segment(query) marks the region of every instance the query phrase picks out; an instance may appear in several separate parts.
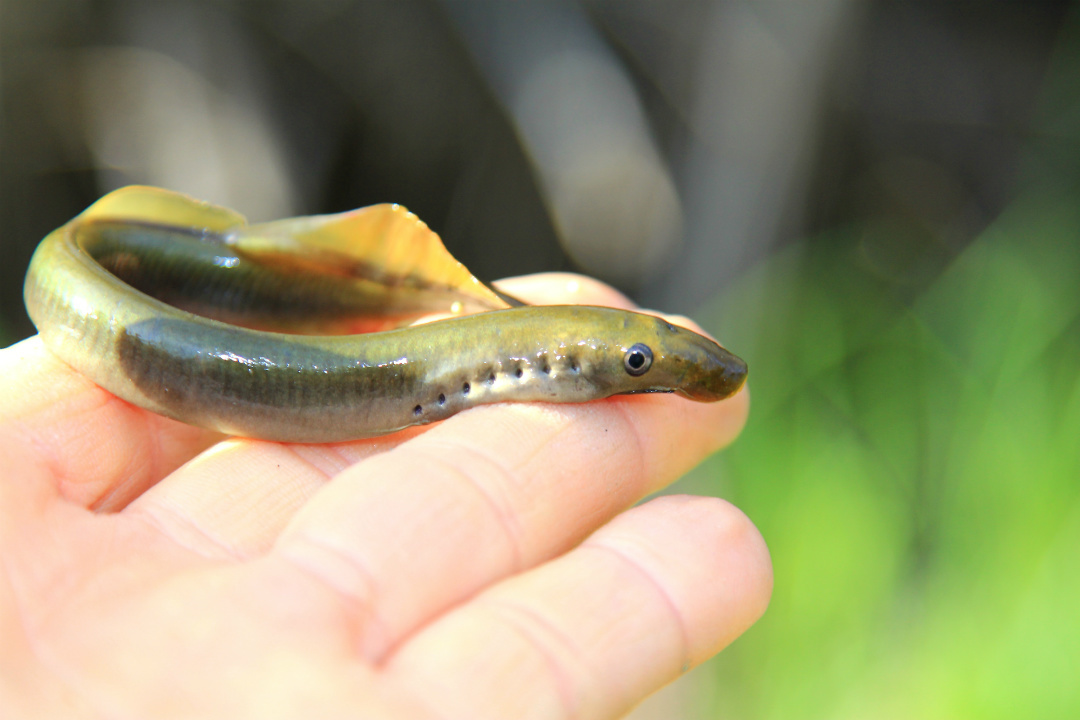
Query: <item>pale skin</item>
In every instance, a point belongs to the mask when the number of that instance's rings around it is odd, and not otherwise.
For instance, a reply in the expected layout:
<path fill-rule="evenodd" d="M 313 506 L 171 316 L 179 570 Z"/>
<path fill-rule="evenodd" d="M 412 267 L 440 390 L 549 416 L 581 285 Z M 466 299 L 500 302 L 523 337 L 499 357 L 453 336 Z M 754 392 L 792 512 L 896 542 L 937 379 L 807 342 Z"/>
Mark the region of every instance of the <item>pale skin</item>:
<path fill-rule="evenodd" d="M 765 543 L 745 515 L 721 499 L 672 495 L 630 508 L 736 438 L 748 412 L 747 391 L 721 403 L 695 403 L 671 396 L 626 396 L 580 405 L 511 404 L 476 408 L 438 424 L 379 439 L 329 445 L 290 445 L 223 438 L 149 413 L 116 399 L 55 359 L 33 338 L 0 352 L 0 706 L 10 718 L 341 718 L 396 719 L 613 718 L 731 642 L 765 612 L 773 575 Z M 502 289 L 533 302 L 569 302 L 630 307 L 626 299 L 601 284 L 574 276 L 547 274 L 503 282 Z"/>

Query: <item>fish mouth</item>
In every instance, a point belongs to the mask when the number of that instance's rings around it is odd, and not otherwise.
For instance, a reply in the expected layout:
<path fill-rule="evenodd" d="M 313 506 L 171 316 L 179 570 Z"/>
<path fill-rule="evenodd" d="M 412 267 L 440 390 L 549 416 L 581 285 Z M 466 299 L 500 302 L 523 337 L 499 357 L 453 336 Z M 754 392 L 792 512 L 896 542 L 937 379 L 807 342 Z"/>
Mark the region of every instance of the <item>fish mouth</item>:
<path fill-rule="evenodd" d="M 748 374 L 748 366 L 746 362 L 737 356 L 725 350 L 724 351 L 728 359 L 725 364 L 723 384 L 726 393 L 725 397 L 728 397 L 738 392 L 745 384 Z"/>
<path fill-rule="evenodd" d="M 723 400 L 737 393 L 745 384 L 748 374 L 748 367 L 746 362 L 717 343 L 701 336 L 695 344 L 695 352 L 691 353 L 693 360 L 687 370 L 684 384 L 675 390 L 680 394 L 694 400 L 708 402 Z"/>

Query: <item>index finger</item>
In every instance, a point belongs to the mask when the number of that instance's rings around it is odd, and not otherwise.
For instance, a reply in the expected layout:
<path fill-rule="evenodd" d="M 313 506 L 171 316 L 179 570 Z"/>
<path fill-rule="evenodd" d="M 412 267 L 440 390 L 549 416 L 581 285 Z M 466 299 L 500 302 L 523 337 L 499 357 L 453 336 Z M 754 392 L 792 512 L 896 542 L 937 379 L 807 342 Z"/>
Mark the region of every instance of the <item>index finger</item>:
<path fill-rule="evenodd" d="M 18 475 L 20 486 L 56 495 L 82 506 L 102 510 L 121 508 L 220 438 L 219 434 L 181 423 L 127 403 L 104 390 L 51 354 L 37 335 L 0 351 L 0 396 L 5 399 L 0 411 L 0 454 L 13 477 Z M 505 281 L 507 290 L 535 303 L 552 302 L 629 306 L 628 299 L 602 283 L 576 275 L 548 273 Z"/>
<path fill-rule="evenodd" d="M 607 284 L 589 277 L 572 273 L 556 272 L 546 272 L 499 280 L 495 284 L 498 289 L 531 304 L 562 304 L 595 305 L 626 309 L 635 309 L 634 303 L 624 295 Z"/>

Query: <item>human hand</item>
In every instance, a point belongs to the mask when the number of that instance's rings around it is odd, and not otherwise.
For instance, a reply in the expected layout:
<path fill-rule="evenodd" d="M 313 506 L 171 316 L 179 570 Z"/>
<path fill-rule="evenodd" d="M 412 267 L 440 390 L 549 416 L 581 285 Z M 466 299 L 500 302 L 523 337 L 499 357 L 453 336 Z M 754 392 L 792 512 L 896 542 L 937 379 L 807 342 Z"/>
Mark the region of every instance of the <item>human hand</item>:
<path fill-rule="evenodd" d="M 6 717 L 213 718 L 604 718 L 620 716 L 643 697 L 726 646 L 762 614 L 771 592 L 771 565 L 762 539 L 743 514 L 719 498 L 663 497 L 627 511 L 640 498 L 663 487 L 739 433 L 748 408 L 746 391 L 722 403 L 700 404 L 666 395 L 623 396 L 581 405 L 512 404 L 477 407 L 440 423 L 378 439 L 328 445 L 292 445 L 222 438 L 144 411 L 111 396 L 56 359 L 34 338 L 0 352 L 0 715 Z M 616 292 L 584 278 L 552 275 L 518 279 L 501 287 L 528 300 L 627 306 Z"/>

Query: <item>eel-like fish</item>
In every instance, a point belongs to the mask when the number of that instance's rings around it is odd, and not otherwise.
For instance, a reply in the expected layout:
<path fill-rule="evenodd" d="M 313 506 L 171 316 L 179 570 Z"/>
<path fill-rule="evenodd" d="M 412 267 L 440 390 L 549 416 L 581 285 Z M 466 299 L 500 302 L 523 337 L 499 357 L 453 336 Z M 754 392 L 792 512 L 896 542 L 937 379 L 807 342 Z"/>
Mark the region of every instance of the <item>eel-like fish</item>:
<path fill-rule="evenodd" d="M 190 424 L 239 436 L 294 442 L 329 442 L 375 436 L 442 419 L 476 405 L 509 401 L 582 402 L 622 393 L 672 392 L 697 401 L 721 401 L 741 388 L 748 371 L 744 362 L 710 339 L 647 314 L 590 306 L 526 306 L 482 284 L 446 251 L 437 235 L 399 205 L 378 205 L 346 213 L 249 225 L 237 213 L 161 189 L 134 186 L 112 192 L 44 239 L 33 256 L 24 287 L 26 307 L 48 349 L 108 391 L 136 405 Z M 401 325 L 431 312 L 447 314 L 449 318 L 410 326 Z"/>

